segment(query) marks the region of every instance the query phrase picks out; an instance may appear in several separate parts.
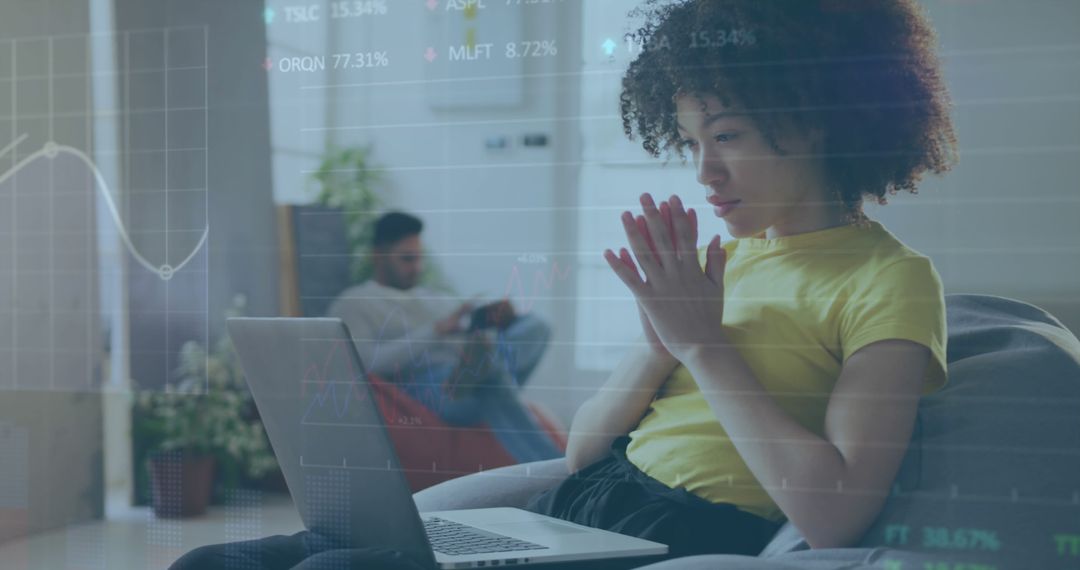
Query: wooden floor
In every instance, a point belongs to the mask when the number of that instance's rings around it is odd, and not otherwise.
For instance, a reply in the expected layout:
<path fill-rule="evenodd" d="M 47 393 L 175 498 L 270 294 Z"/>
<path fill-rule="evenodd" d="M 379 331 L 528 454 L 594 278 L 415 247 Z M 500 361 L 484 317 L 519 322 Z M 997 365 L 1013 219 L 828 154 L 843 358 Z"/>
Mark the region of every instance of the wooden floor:
<path fill-rule="evenodd" d="M 212 506 L 206 515 L 182 520 L 157 519 L 147 507 L 129 507 L 111 508 L 109 519 L 78 524 L 18 539 L 0 544 L 0 567 L 4 570 L 132 570 L 165 569 L 184 552 L 202 545 L 257 538 L 275 534 L 292 534 L 302 529 L 302 523 L 288 495 L 261 495 L 253 493 L 236 497 L 226 506 Z"/>

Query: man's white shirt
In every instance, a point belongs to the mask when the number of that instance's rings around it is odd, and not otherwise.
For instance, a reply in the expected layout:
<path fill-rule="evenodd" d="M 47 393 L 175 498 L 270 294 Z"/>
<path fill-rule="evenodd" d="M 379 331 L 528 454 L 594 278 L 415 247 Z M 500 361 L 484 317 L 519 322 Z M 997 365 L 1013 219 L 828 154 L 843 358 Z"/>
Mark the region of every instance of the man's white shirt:
<path fill-rule="evenodd" d="M 420 286 L 405 290 L 384 286 L 372 279 L 346 290 L 328 307 L 327 316 L 341 318 L 350 329 L 357 349 L 367 370 L 381 376 L 387 376 L 399 371 L 408 374 L 422 369 L 430 364 L 441 365 L 458 363 L 460 346 L 466 336 L 460 332 L 440 336 L 435 331 L 435 323 L 453 313 L 460 306 L 461 301 L 444 293 Z"/>

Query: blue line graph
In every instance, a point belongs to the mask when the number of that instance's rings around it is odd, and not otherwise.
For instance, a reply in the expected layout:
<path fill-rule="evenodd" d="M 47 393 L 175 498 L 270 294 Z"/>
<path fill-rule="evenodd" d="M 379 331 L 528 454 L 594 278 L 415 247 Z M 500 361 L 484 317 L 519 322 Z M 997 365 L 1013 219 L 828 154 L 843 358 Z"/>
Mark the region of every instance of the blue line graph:
<path fill-rule="evenodd" d="M 301 395 L 305 397 L 308 383 L 314 383 L 320 387 L 320 391 L 316 393 L 302 417 L 301 421 L 305 422 L 317 404 L 320 408 L 325 407 L 328 396 L 332 398 L 333 410 L 339 419 L 348 412 L 348 399 L 339 407 L 337 401 L 336 388 L 338 384 L 348 386 L 349 394 L 354 393 L 359 387 L 360 379 L 352 365 L 352 361 L 349 357 L 343 341 L 337 341 L 332 343 L 330 348 L 322 364 L 312 363 L 306 368 L 301 382 Z M 347 372 L 347 380 L 337 380 L 329 379 L 327 370 L 334 361 L 335 356 L 343 358 Z M 358 397 L 365 398 L 366 394 L 360 393 Z"/>
<path fill-rule="evenodd" d="M 353 360 L 350 356 L 344 340 L 332 343 L 322 363 L 313 363 L 306 368 L 301 383 L 301 394 L 306 398 L 308 386 L 314 384 L 317 388 L 301 419 L 302 423 L 309 421 L 314 410 L 326 408 L 329 403 L 336 419 L 341 419 L 348 415 L 351 401 L 363 401 L 369 399 L 374 392 L 374 388 L 366 382 L 360 373 L 354 366 Z M 430 398 L 423 398 L 421 403 L 435 411 L 442 398 L 432 389 Z M 341 380 L 330 378 L 332 371 L 340 370 L 336 364 L 345 364 Z M 391 397 L 410 397 L 395 389 Z M 375 397 L 386 397 L 377 393 Z"/>

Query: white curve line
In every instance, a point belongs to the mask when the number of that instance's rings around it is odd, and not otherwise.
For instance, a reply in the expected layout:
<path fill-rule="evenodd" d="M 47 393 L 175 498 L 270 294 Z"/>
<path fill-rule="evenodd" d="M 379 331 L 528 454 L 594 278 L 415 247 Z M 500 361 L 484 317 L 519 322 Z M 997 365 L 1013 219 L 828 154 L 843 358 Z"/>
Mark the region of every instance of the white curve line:
<path fill-rule="evenodd" d="M 39 150 L 25 157 L 0 176 L 1 185 L 36 159 L 43 157 L 54 159 L 62 152 L 78 157 L 92 172 L 122 240 L 137 262 L 150 271 L 155 273 L 163 280 L 168 280 L 191 261 L 207 240 L 209 227 L 206 226 L 197 244 L 185 259 L 174 267 L 166 263 L 157 267 L 144 257 L 133 244 L 121 219 L 111 194 L 111 190 L 93 161 L 80 149 L 49 141 Z M 0 150 L 0 158 L 28 136 L 24 133 L 14 141 Z"/>
<path fill-rule="evenodd" d="M 29 136 L 24 133 L 18 137 L 13 141 L 0 150 L 0 157 L 4 156 Z"/>

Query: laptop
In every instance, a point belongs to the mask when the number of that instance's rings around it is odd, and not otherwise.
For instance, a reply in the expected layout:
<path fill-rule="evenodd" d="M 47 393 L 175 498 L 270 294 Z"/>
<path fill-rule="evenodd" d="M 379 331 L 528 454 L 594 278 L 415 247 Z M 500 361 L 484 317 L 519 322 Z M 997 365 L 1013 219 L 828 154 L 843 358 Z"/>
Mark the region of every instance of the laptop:
<path fill-rule="evenodd" d="M 229 318 L 227 325 L 276 457 L 305 527 L 339 542 L 343 548 L 378 547 L 396 549 L 426 568 L 470 568 L 660 555 L 668 553 L 666 545 L 585 526 L 515 508 L 492 508 L 419 513 L 416 507 L 347 327 L 340 319 L 276 318 Z"/>

